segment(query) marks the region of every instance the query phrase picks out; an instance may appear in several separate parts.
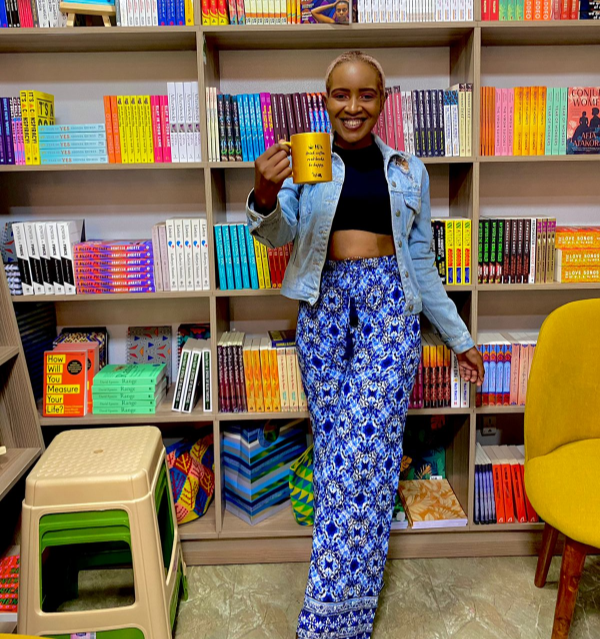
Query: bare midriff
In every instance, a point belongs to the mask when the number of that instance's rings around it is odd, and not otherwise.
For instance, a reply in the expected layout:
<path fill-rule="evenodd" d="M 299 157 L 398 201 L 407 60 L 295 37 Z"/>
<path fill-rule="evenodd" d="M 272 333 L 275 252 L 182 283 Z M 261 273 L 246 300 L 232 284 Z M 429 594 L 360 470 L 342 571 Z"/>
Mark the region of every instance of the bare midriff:
<path fill-rule="evenodd" d="M 339 260 L 360 259 L 394 255 L 395 251 L 393 236 L 380 234 L 357 230 L 341 230 L 333 232 L 330 238 L 327 257 L 332 260 Z"/>

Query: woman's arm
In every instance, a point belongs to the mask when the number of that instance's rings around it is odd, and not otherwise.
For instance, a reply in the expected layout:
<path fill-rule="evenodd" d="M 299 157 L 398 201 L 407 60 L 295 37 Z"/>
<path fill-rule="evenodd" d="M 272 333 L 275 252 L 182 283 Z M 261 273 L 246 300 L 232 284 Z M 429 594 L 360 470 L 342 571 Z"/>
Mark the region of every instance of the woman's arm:
<path fill-rule="evenodd" d="M 316 21 L 324 23 L 335 23 L 334 19 L 330 17 L 325 15 L 321 15 L 323 12 L 335 7 L 338 0 L 330 4 L 321 6 L 311 10 L 311 14 L 315 19 Z"/>

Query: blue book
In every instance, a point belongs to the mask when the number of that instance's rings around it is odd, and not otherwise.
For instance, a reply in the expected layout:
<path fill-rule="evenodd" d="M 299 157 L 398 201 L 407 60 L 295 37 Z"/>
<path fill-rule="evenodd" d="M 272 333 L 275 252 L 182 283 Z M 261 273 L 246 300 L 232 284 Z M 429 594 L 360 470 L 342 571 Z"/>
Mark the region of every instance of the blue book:
<path fill-rule="evenodd" d="M 254 159 L 261 155 L 260 145 L 259 144 L 257 132 L 257 120 L 260 116 L 260 109 L 257 114 L 255 107 L 254 97 L 251 93 L 248 97 L 248 104 L 250 117 L 251 129 L 250 137 L 253 149 Z"/>
<path fill-rule="evenodd" d="M 176 23 L 176 0 L 166 0 L 167 4 L 166 15 L 167 13 L 167 26 L 174 26 Z"/>
<path fill-rule="evenodd" d="M 175 0 L 175 10 L 176 24 L 179 26 L 185 26 L 185 0 Z"/>
<path fill-rule="evenodd" d="M 63 149 L 67 150 L 78 149 L 86 149 L 92 152 L 99 152 L 106 153 L 106 140 L 89 140 L 83 139 L 65 140 L 61 140 L 57 138 L 52 140 L 45 139 L 39 142 L 39 146 L 40 150 L 59 150 Z"/>
<path fill-rule="evenodd" d="M 251 288 L 255 290 L 259 288 L 256 257 L 255 252 L 253 238 L 250 234 L 247 225 L 244 225 L 244 231 L 247 247 L 247 251 L 249 267 L 249 272 L 251 284 Z"/>
<path fill-rule="evenodd" d="M 224 248 L 225 266 L 227 281 L 227 288 L 231 290 L 235 288 L 233 266 L 232 248 L 230 234 L 229 225 L 226 224 L 222 225 L 223 244 Z"/>
<path fill-rule="evenodd" d="M 259 155 L 265 152 L 265 146 L 263 126 L 262 118 L 262 114 L 260 100 L 260 94 L 256 93 L 258 94 L 253 94 L 254 100 L 255 109 L 257 116 L 257 129 L 256 133 L 258 137 L 258 146 L 260 150 Z"/>
<path fill-rule="evenodd" d="M 105 134 L 105 123 L 99 124 L 83 124 L 75 125 L 77 124 L 63 125 L 40 125 L 38 128 L 38 133 L 41 140 L 41 136 L 48 135 L 65 133 L 84 132 L 92 132 Z"/>
<path fill-rule="evenodd" d="M 497 359 L 496 368 L 496 380 L 495 391 L 496 399 L 495 403 L 498 404 L 498 397 L 502 398 L 504 379 L 504 346 L 499 343 L 496 347 L 496 355 Z"/>
<path fill-rule="evenodd" d="M 489 392 L 489 346 L 485 344 L 481 348 L 481 354 L 483 359 L 484 367 L 484 378 L 483 383 L 481 387 L 481 393 L 484 395 Z M 488 358 L 486 361 L 486 352 L 488 354 Z"/>
<path fill-rule="evenodd" d="M 236 97 L 238 105 L 238 117 L 240 124 L 240 143 L 242 147 L 242 162 L 249 162 L 248 157 L 248 146 L 246 143 L 246 117 L 244 113 L 244 95 L 238 95 L 234 97 Z"/>
<path fill-rule="evenodd" d="M 512 344 L 505 345 L 504 366 L 504 378 L 502 388 L 503 396 L 510 398 L 510 382 L 511 378 L 512 356 Z"/>
<path fill-rule="evenodd" d="M 235 289 L 242 289 L 241 260 L 240 249 L 238 239 L 237 226 L 233 224 L 229 226 L 229 232 L 231 243 L 231 248 L 233 265 Z"/>
<path fill-rule="evenodd" d="M 251 137 L 252 133 L 252 129 L 247 94 L 244 94 L 240 96 L 241 98 L 241 107 L 240 113 L 243 114 L 244 130 L 242 137 L 242 143 L 246 151 L 245 161 L 249 161 L 251 162 L 255 160 L 255 156 Z"/>
<path fill-rule="evenodd" d="M 226 275 L 222 230 L 222 225 L 217 224 L 214 226 L 215 236 L 215 243 L 217 258 L 217 263 L 219 279 L 219 288 L 222 290 L 228 290 Z"/>
<path fill-rule="evenodd" d="M 5 0 L 0 0 L 0 28 L 8 28 L 8 23 L 6 7 Z"/>
<path fill-rule="evenodd" d="M 486 477 L 488 486 L 488 490 L 490 498 L 490 504 L 491 508 L 490 513 L 490 523 L 497 523 L 496 514 L 495 494 L 494 490 L 493 479 L 493 474 L 492 463 L 486 465 Z"/>
<path fill-rule="evenodd" d="M 240 252 L 240 265 L 242 276 L 242 280 L 243 288 L 246 289 L 250 288 L 249 267 L 246 238 L 244 230 L 246 226 L 245 224 L 238 224 L 237 227 L 238 240 Z"/>
<path fill-rule="evenodd" d="M 480 466 L 477 465 L 475 469 L 475 482 L 474 519 L 475 524 L 480 524 L 480 507 L 481 493 Z"/>
<path fill-rule="evenodd" d="M 161 26 L 167 26 L 167 0 L 158 0 L 157 4 L 158 20 L 158 24 Z"/>
<path fill-rule="evenodd" d="M 107 155 L 106 149 L 72 148 L 74 149 L 40 149 L 40 158 L 44 157 L 48 158 L 52 157 L 59 158 L 71 158 L 75 159 L 86 158 L 94 158 L 101 159 L 108 156 Z"/>
<path fill-rule="evenodd" d="M 489 353 L 489 358 L 488 373 L 489 377 L 488 386 L 488 391 L 490 399 L 490 406 L 492 403 L 492 397 L 494 397 L 496 390 L 496 372 L 497 364 L 496 360 L 497 354 L 497 345 L 493 344 L 488 345 Z"/>
<path fill-rule="evenodd" d="M 55 157 L 40 158 L 41 164 L 53 164 L 51 165 L 60 164 L 104 164 L 108 163 L 108 156 L 101 158 L 91 157 L 69 158 L 54 156 Z"/>

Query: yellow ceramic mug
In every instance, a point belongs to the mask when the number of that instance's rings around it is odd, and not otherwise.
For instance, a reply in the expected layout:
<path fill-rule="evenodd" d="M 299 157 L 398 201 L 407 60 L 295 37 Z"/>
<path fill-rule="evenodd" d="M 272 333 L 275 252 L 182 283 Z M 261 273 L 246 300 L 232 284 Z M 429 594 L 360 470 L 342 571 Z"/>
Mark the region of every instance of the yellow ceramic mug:
<path fill-rule="evenodd" d="M 291 142 L 281 142 L 291 148 L 293 179 L 294 184 L 314 184 L 322 182 L 328 182 L 332 180 L 331 136 L 327 133 L 300 133 L 291 136 Z"/>

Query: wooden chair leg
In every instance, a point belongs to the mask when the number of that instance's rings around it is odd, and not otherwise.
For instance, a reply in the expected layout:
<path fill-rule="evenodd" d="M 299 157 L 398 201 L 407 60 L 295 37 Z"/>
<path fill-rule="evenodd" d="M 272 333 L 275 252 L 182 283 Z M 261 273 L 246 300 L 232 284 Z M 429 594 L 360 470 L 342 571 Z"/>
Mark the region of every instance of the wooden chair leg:
<path fill-rule="evenodd" d="M 555 548 L 558 536 L 558 530 L 554 528 L 546 522 L 543 534 L 542 545 L 538 559 L 534 583 L 538 588 L 542 588 L 545 586 L 550 565 Z"/>
<path fill-rule="evenodd" d="M 557 601 L 552 635 L 552 639 L 567 639 L 575 606 L 581 574 L 589 547 L 566 537 L 561 569 Z"/>

